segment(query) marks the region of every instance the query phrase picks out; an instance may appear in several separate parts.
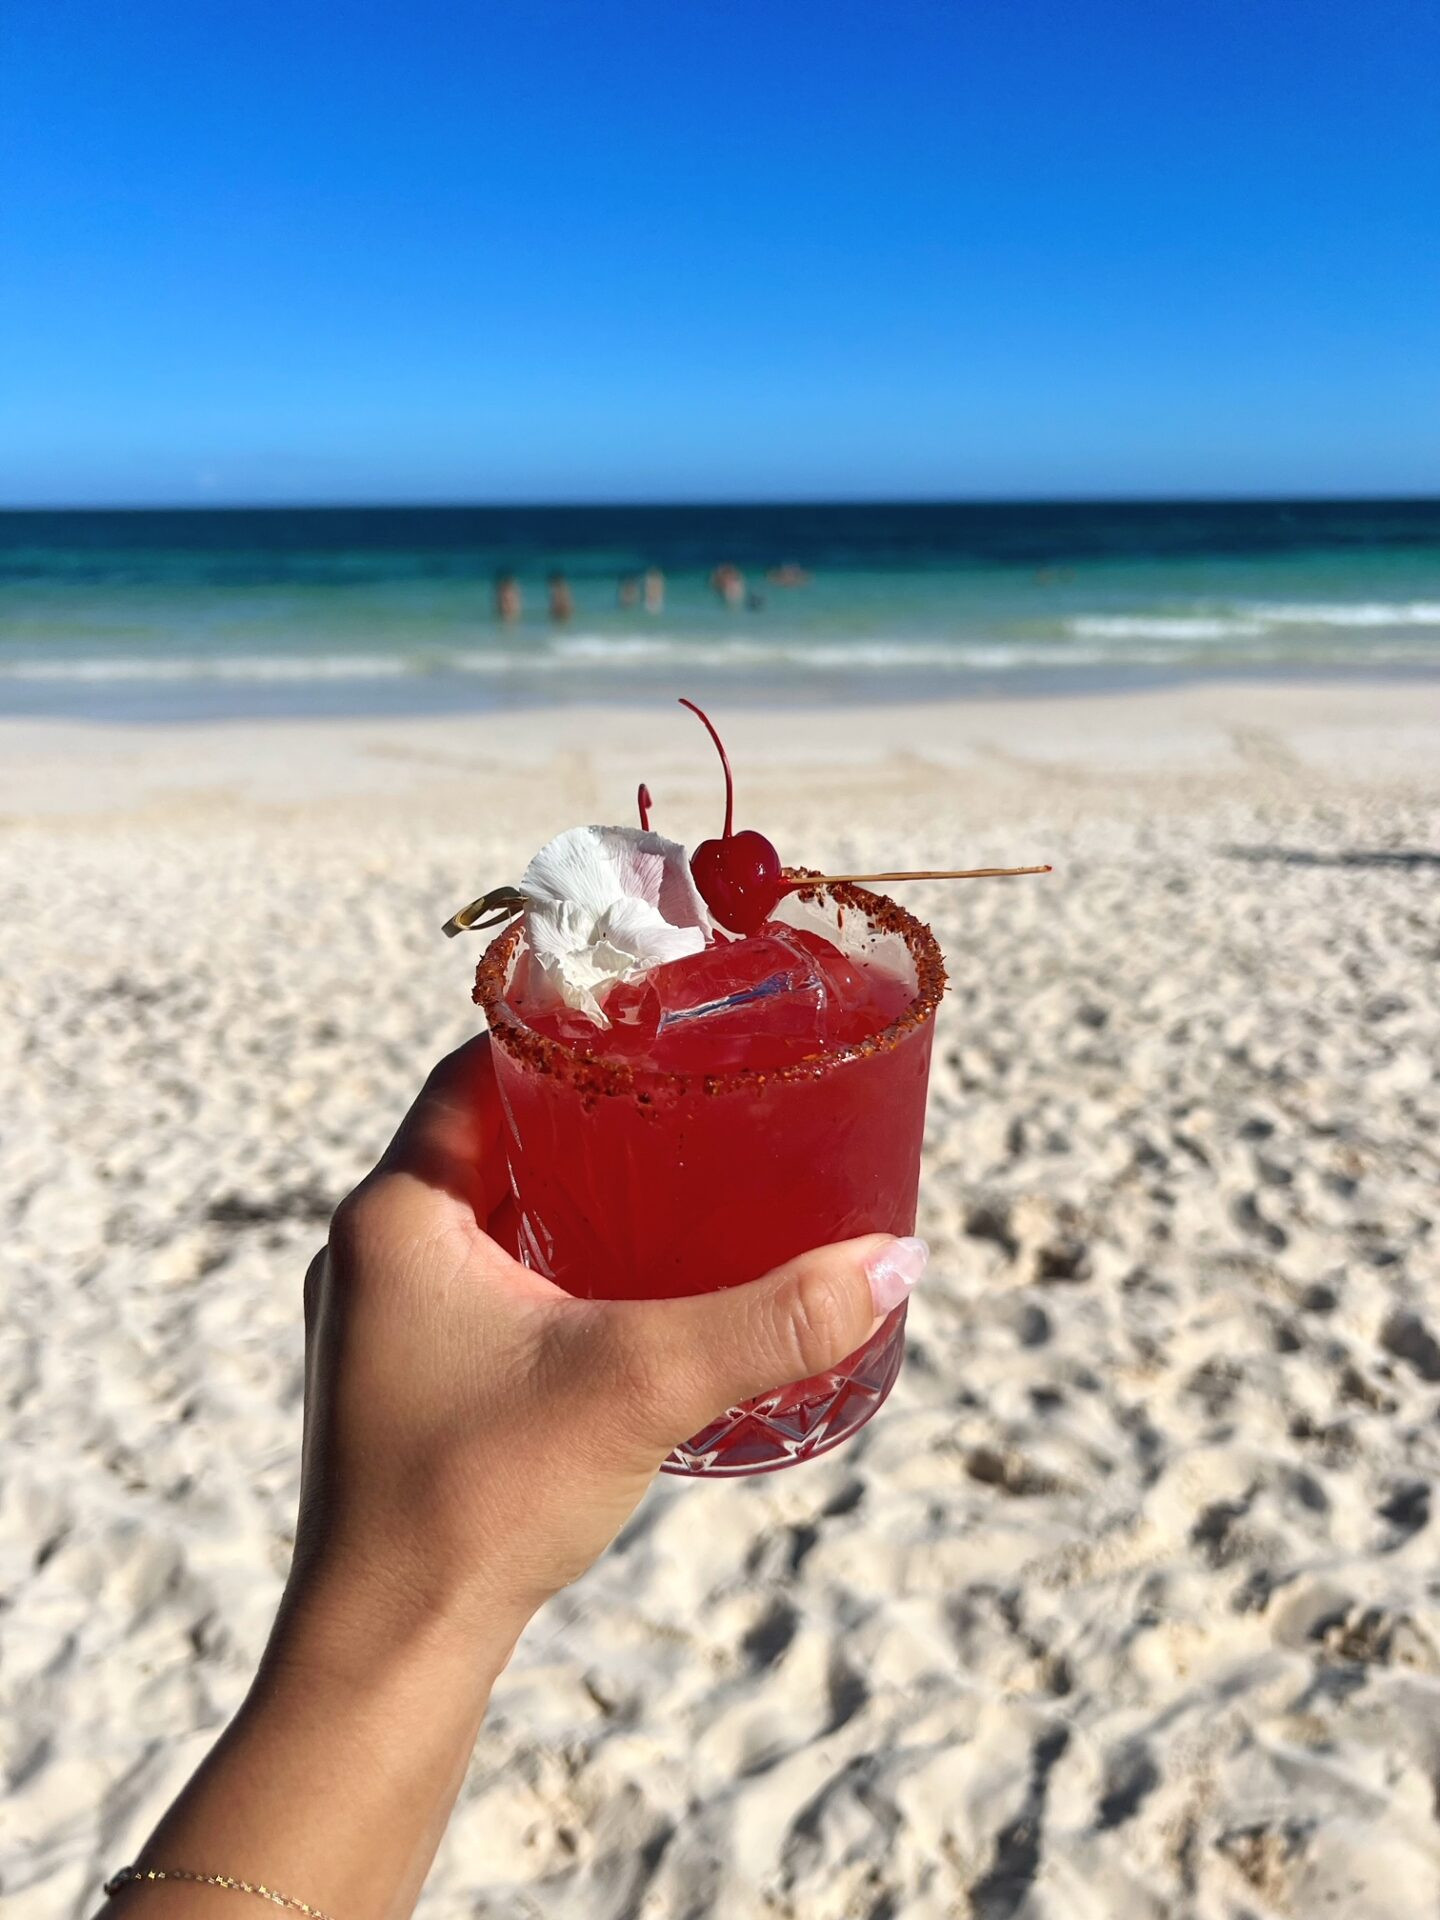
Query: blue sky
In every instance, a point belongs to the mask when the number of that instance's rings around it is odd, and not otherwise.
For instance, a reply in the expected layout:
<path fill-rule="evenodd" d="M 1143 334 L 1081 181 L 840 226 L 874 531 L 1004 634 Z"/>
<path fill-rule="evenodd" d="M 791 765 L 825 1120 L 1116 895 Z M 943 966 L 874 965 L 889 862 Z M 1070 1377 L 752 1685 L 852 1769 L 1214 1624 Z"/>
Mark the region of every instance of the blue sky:
<path fill-rule="evenodd" d="M 609 0 L 246 1 L 226 8 L 169 0 L 8 0 L 0 181 L 8 289 L 0 310 L 0 498 L 10 504 L 1434 492 L 1440 488 L 1440 14 L 1425 0 L 1133 0 Z"/>

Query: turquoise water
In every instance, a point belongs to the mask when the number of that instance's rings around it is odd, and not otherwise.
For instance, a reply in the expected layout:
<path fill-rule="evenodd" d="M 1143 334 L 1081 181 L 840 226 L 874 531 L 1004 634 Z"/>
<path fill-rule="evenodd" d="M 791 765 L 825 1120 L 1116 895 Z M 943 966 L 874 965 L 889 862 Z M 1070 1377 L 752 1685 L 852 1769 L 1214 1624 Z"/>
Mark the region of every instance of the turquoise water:
<path fill-rule="evenodd" d="M 0 514 L 0 711 L 157 718 L 221 713 L 422 710 L 580 699 L 644 699 L 657 687 L 764 700 L 860 700 L 1116 685 L 1196 673 L 1433 672 L 1440 670 L 1440 501 L 542 509 L 394 509 Z M 618 582 L 649 565 L 664 570 L 663 609 L 620 605 Z M 516 574 L 524 611 L 512 625 L 494 618 L 493 581 L 500 570 Z M 547 617 L 546 576 L 558 568 L 569 579 L 575 613 L 563 624 Z M 708 585 L 720 561 L 744 574 L 744 596 L 729 606 Z M 806 571 L 802 585 L 766 577 L 786 564 Z"/>

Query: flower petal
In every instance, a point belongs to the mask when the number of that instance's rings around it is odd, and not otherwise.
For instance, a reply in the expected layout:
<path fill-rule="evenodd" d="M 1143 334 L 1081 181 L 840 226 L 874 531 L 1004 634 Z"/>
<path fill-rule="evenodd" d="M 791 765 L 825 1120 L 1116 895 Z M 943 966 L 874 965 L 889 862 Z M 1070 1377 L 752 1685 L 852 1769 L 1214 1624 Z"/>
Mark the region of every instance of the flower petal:
<path fill-rule="evenodd" d="M 699 926 L 675 926 L 663 919 L 657 909 L 642 901 L 628 899 L 617 903 L 603 918 L 602 943 L 610 952 L 630 956 L 631 968 L 624 977 L 629 978 L 652 968 L 703 950 L 708 942 Z"/>
<path fill-rule="evenodd" d="M 527 898 L 526 927 L 535 967 L 532 971 L 533 988 L 586 1013 L 599 1027 L 609 1026 L 600 1001 L 616 981 L 636 979 L 652 968 L 704 949 L 714 933 L 710 916 L 695 887 L 685 847 L 647 830 L 588 826 L 565 831 L 540 850 L 528 865 L 520 887 Z"/>
<path fill-rule="evenodd" d="M 621 885 L 616 861 L 602 839 L 603 829 L 579 826 L 557 835 L 536 853 L 522 877 L 520 889 L 536 905 L 569 906 L 598 916 L 626 889 Z"/>

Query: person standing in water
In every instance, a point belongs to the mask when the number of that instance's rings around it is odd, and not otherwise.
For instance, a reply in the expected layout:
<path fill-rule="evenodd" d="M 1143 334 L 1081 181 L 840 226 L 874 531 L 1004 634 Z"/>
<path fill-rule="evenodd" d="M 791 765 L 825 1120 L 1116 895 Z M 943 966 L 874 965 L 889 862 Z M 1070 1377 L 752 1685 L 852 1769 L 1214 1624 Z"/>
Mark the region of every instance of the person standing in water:
<path fill-rule="evenodd" d="M 573 616 L 574 610 L 573 595 L 564 573 L 554 569 L 548 576 L 549 611 L 551 620 L 558 623 L 568 622 Z"/>
<path fill-rule="evenodd" d="M 656 615 L 663 611 L 665 599 L 665 577 L 661 569 L 652 566 L 645 571 L 643 579 L 644 610 L 649 614 Z"/>
<path fill-rule="evenodd" d="M 709 584 L 718 597 L 727 605 L 733 607 L 743 605 L 745 600 L 745 577 L 736 566 L 727 562 L 716 566 L 711 575 Z"/>
<path fill-rule="evenodd" d="M 513 573 L 501 571 L 495 577 L 495 617 L 503 623 L 514 623 L 520 619 L 522 611 L 522 600 L 518 580 Z"/>

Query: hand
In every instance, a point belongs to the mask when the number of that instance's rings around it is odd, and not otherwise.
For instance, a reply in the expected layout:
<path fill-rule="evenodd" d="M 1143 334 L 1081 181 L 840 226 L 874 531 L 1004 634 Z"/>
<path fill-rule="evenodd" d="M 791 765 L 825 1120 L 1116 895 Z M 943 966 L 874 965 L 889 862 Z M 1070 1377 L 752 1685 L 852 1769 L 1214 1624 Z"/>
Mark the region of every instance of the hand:
<path fill-rule="evenodd" d="M 920 1257 L 919 1244 L 875 1234 L 801 1257 L 754 1283 L 698 1298 L 623 1303 L 579 1300 L 517 1263 L 497 1090 L 487 1037 L 464 1046 L 438 1066 L 374 1172 L 342 1203 L 306 1283 L 307 1377 L 303 1484 L 291 1598 L 320 1588 L 342 1604 L 401 1611 L 402 1619 L 473 1617 L 522 1625 L 532 1611 L 591 1564 L 632 1512 L 668 1450 L 736 1402 L 823 1370 L 860 1346 L 918 1276 L 901 1271 Z"/>
<path fill-rule="evenodd" d="M 209 1866 L 301 1897 L 348 1920 L 395 1920 L 412 1907 L 460 1786 L 491 1687 L 533 1610 L 595 1560 L 638 1502 L 665 1453 L 733 1403 L 827 1368 L 860 1345 L 919 1275 L 921 1244 L 875 1235 L 801 1257 L 763 1279 L 714 1295 L 670 1302 L 578 1301 L 517 1263 L 489 1040 L 476 1040 L 439 1065 L 375 1171 L 343 1202 L 305 1283 L 306 1394 L 301 1506 L 292 1574 L 269 1647 L 244 1705 L 138 1855 L 153 1868 Z M 209 1920 L 211 1889 L 138 1884 L 117 1895 L 113 1920 Z"/>

